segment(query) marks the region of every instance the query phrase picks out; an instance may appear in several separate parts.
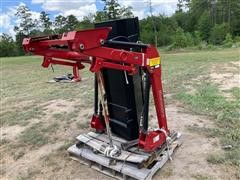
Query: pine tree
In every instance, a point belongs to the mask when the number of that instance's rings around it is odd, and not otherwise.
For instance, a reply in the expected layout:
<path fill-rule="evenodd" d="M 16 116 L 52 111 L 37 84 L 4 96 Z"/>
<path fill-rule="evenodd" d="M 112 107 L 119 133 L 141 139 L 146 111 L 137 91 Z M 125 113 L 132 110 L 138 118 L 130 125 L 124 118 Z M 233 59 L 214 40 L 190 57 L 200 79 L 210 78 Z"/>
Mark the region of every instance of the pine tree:
<path fill-rule="evenodd" d="M 33 19 L 31 17 L 32 15 L 29 8 L 26 5 L 22 5 L 17 8 L 17 11 L 15 15 L 20 21 L 20 22 L 19 26 L 15 26 L 14 28 L 15 32 L 20 33 L 27 35 L 30 35 L 32 30 L 34 29 L 35 25 Z"/>
<path fill-rule="evenodd" d="M 103 11 L 105 13 L 101 13 L 98 15 L 100 15 L 108 20 L 116 19 L 120 18 L 129 17 L 133 17 L 133 14 L 131 10 L 131 7 L 125 7 L 120 6 L 120 5 L 117 0 L 101 0 L 105 3 Z"/>
<path fill-rule="evenodd" d="M 49 13 L 48 15 L 45 11 L 41 11 L 40 16 L 40 22 L 44 33 L 51 33 L 51 29 L 52 23 L 49 17 Z"/>
<path fill-rule="evenodd" d="M 66 30 L 67 18 L 61 15 L 59 15 L 55 17 L 54 23 L 54 27 L 55 33 L 63 33 L 67 31 L 68 30 Z"/>
<path fill-rule="evenodd" d="M 183 0 L 178 0 L 177 7 L 177 8 L 176 12 L 183 12 L 183 8 L 184 4 L 183 6 Z"/>

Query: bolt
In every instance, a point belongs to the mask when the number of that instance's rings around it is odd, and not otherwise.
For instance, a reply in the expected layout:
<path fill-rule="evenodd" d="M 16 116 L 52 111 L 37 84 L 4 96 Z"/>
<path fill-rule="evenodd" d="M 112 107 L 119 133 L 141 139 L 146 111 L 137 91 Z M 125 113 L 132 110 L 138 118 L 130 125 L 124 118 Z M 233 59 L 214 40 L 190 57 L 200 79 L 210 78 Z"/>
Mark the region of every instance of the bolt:
<path fill-rule="evenodd" d="M 82 44 L 80 44 L 80 49 L 83 50 L 84 49 L 84 45 Z"/>
<path fill-rule="evenodd" d="M 100 39 L 100 44 L 103 45 L 104 45 L 104 40 L 102 39 Z"/>

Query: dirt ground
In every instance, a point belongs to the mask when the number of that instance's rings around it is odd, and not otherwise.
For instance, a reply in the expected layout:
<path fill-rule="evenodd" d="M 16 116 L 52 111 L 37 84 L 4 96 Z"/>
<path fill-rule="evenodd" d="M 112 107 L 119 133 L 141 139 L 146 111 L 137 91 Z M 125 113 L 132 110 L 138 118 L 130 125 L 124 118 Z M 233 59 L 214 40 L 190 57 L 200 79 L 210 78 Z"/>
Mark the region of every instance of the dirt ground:
<path fill-rule="evenodd" d="M 182 146 L 178 148 L 173 157 L 173 161 L 167 163 L 162 170 L 157 173 L 154 179 L 196 179 L 198 176 L 205 177 L 212 179 L 231 179 L 231 169 L 225 169 L 225 167 L 220 167 L 217 165 L 210 164 L 205 160 L 210 152 L 222 151 L 219 145 L 218 139 L 214 138 L 207 138 L 203 135 L 188 131 L 187 127 L 191 126 L 200 127 L 211 127 L 215 125 L 207 117 L 192 115 L 185 110 L 181 104 L 175 103 L 166 105 L 166 111 L 170 130 L 171 129 L 181 132 L 184 139 Z M 4 157 L 1 161 L 4 165 L 3 166 L 5 174 L 1 179 L 22 179 L 18 177 L 38 179 L 112 179 L 104 175 L 74 161 L 70 160 L 65 150 L 65 140 L 69 139 L 72 143 L 75 136 L 83 131 L 73 126 L 68 130 L 56 132 L 55 136 L 60 136 L 56 142 L 45 145 L 37 149 L 26 152 L 23 157 L 15 161 L 12 157 L 5 152 Z M 19 126 L 12 126 L 8 128 L 2 128 L 3 135 L 14 141 L 15 137 L 19 135 L 23 131 L 23 127 Z M 73 102 L 67 102 L 60 100 L 57 104 L 61 107 L 65 107 L 67 103 L 70 104 Z M 48 106 L 48 111 L 51 112 L 54 103 Z M 154 112 L 152 109 L 152 118 L 151 123 L 154 124 Z M 60 107 L 58 111 L 62 111 Z"/>
<path fill-rule="evenodd" d="M 78 101 L 54 100 L 43 104 L 45 111 L 45 115 L 40 119 L 32 119 L 30 123 L 26 126 L 15 125 L 13 126 L 2 126 L 1 131 L 2 137 L 7 139 L 10 144 L 14 145 L 18 136 L 27 128 L 31 127 L 33 123 L 41 122 L 45 124 L 49 124 L 58 123 L 58 127 L 51 135 L 51 142 L 39 147 L 35 148 L 12 146 L 8 147 L 4 146 L 0 146 L 1 158 L 1 179 L 79 179 L 87 179 L 91 180 L 99 179 L 106 180 L 111 178 L 93 170 L 86 166 L 72 160 L 68 156 L 66 152 L 67 147 L 75 142 L 74 138 L 79 134 L 89 130 L 88 123 L 91 117 L 92 108 L 86 107 Z M 234 179 L 233 170 L 229 167 L 222 165 L 214 165 L 207 162 L 207 156 L 211 153 L 217 153 L 222 151 L 218 138 L 209 137 L 193 131 L 189 131 L 189 127 L 207 127 L 205 128 L 214 127 L 212 120 L 205 116 L 194 115 L 187 111 L 185 107 L 180 103 L 176 101 L 172 101 L 166 105 L 166 111 L 169 125 L 169 129 L 181 132 L 184 139 L 182 146 L 178 148 L 173 157 L 173 161 L 169 161 L 162 170 L 158 171 L 154 179 L 170 179 L 174 180 L 179 179 Z M 239 75 L 230 74 L 229 68 L 235 68 L 237 71 L 239 64 L 227 64 L 226 67 L 220 67 L 224 69 L 224 73 L 217 71 L 218 67 L 214 66 L 211 75 L 213 81 L 218 83 L 222 87 L 235 87 L 239 85 Z M 52 118 L 56 113 L 65 113 L 73 111 L 77 107 L 80 113 L 74 119 L 67 122 L 60 122 L 56 119 Z M 155 115 L 152 108 L 150 114 L 151 120 L 151 124 L 154 124 Z M 164 95 L 170 97 L 172 95 Z M 81 121 L 79 125 L 79 120 Z"/>
<path fill-rule="evenodd" d="M 223 92 L 224 96 L 230 99 L 232 99 L 231 94 L 227 91 L 235 87 L 239 87 L 240 83 L 240 61 L 236 61 L 238 62 L 232 62 L 219 65 L 217 64 L 213 66 L 211 71 L 210 76 L 213 82 L 219 85 L 219 89 Z"/>

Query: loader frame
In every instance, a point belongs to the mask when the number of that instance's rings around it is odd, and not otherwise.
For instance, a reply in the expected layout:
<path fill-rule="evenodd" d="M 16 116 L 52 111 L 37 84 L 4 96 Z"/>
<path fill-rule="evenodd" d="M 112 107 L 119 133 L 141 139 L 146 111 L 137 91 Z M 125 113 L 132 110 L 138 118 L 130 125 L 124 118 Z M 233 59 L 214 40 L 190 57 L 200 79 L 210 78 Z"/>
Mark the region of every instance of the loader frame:
<path fill-rule="evenodd" d="M 167 125 L 161 76 L 161 59 L 156 47 L 149 44 L 127 42 L 107 39 L 108 35 L 112 27 L 107 27 L 103 28 L 97 28 L 88 30 L 68 32 L 60 35 L 54 35 L 26 38 L 22 41 L 25 52 L 37 55 L 44 56 L 42 66 L 46 68 L 54 64 L 73 67 L 74 81 L 81 81 L 79 70 L 85 68 L 85 64 L 89 64 L 91 72 L 95 73 L 98 85 L 104 93 L 104 82 L 101 81 L 101 70 L 106 69 L 112 69 L 126 72 L 130 75 L 136 74 L 140 67 L 149 78 L 149 90 L 151 86 L 156 111 L 158 128 L 149 130 L 147 118 L 141 117 L 140 122 L 139 135 L 138 139 L 130 142 L 120 138 L 117 138 L 109 132 L 108 121 L 109 115 L 107 111 L 107 107 L 103 107 L 105 112 L 104 116 L 105 124 L 102 121 L 101 117 L 95 112 L 91 120 L 91 127 L 95 129 L 98 133 L 82 134 L 77 137 L 78 143 L 68 149 L 69 153 L 74 157 L 78 159 L 86 159 L 97 166 L 99 170 L 106 169 L 111 169 L 113 173 L 124 174 L 120 178 L 131 177 L 137 179 L 151 179 L 152 176 L 171 156 L 176 147 L 180 146 L 179 139 L 180 136 L 173 132 L 170 132 Z M 119 156 L 113 157 L 102 153 L 104 148 L 107 148 L 108 144 L 120 147 L 121 151 Z M 106 100 L 103 93 L 101 101 L 103 106 Z M 139 169 L 138 175 L 129 171 Z M 138 52 L 133 51 L 133 48 L 139 48 Z M 120 46 L 124 48 L 115 48 Z M 104 132 L 107 132 L 108 138 Z M 131 158 L 135 160 L 130 161 Z"/>

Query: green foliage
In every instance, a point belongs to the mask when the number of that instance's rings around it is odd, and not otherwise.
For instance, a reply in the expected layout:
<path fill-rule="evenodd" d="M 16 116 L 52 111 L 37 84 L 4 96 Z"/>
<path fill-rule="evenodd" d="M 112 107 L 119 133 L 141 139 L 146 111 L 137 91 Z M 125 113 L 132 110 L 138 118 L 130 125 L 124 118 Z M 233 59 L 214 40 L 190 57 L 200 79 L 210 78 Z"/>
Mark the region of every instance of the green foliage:
<path fill-rule="evenodd" d="M 15 35 L 16 40 L 15 41 L 16 47 L 17 55 L 24 55 L 25 54 L 23 50 L 22 43 L 23 40 L 26 36 L 27 38 L 27 36 L 20 32 L 17 32 L 16 37 Z"/>
<path fill-rule="evenodd" d="M 176 21 L 177 25 L 183 29 L 184 31 L 188 31 L 188 27 L 186 26 L 188 26 L 188 22 L 187 20 L 189 16 L 188 13 L 184 12 L 176 12 L 172 17 L 173 20 Z"/>
<path fill-rule="evenodd" d="M 132 7 L 129 6 L 127 7 L 124 6 L 120 8 L 119 13 L 120 14 L 119 18 L 129 18 L 134 17 L 133 13 L 132 12 Z"/>
<path fill-rule="evenodd" d="M 17 55 L 16 48 L 15 49 L 15 44 L 12 37 L 4 33 L 0 36 L 0 57 L 13 56 Z"/>
<path fill-rule="evenodd" d="M 66 32 L 67 28 L 66 30 L 67 22 L 67 18 L 61 15 L 57 15 L 59 16 L 56 16 L 54 22 L 55 32 L 58 33 L 62 33 Z"/>
<path fill-rule="evenodd" d="M 218 24 L 213 27 L 211 31 L 210 40 L 213 44 L 218 45 L 219 45 L 223 44 L 223 40 L 224 41 L 227 34 L 228 32 L 229 34 L 229 24 L 225 23 L 219 25 Z"/>
<path fill-rule="evenodd" d="M 228 34 L 226 35 L 224 43 L 233 43 L 232 35 L 230 33 L 226 33 Z"/>
<path fill-rule="evenodd" d="M 192 35 L 188 32 L 186 33 L 185 34 L 187 42 L 187 46 L 193 46 L 194 44 L 194 40 Z"/>
<path fill-rule="evenodd" d="M 121 6 L 120 5 L 117 0 L 102 0 L 104 3 L 104 8 L 103 12 L 105 13 L 99 14 L 104 16 L 104 19 L 110 20 L 114 19 L 130 17 L 133 17 L 132 9 L 131 7 L 127 7 Z M 98 17 L 97 18 L 98 20 Z"/>
<path fill-rule="evenodd" d="M 31 17 L 32 14 L 31 13 L 29 8 L 25 5 L 20 5 L 17 9 L 17 11 L 15 15 L 20 21 L 20 22 L 19 26 L 15 26 L 14 28 L 15 32 L 26 35 L 30 35 L 32 30 L 37 26 L 37 23 L 36 25 Z"/>
<path fill-rule="evenodd" d="M 208 11 L 204 11 L 204 12 L 200 17 L 199 21 L 198 22 L 198 29 L 202 38 L 202 40 L 207 41 L 208 41 L 210 35 L 212 24 L 211 26 L 211 21 L 209 12 Z"/>
<path fill-rule="evenodd" d="M 79 22 L 77 18 L 75 18 L 77 17 L 73 15 L 69 15 L 68 17 L 67 15 L 66 26 L 65 24 L 66 28 L 65 26 L 66 31 L 71 31 L 76 30 L 76 28 Z"/>
<path fill-rule="evenodd" d="M 171 44 L 173 41 L 173 37 L 178 26 L 176 21 L 172 18 L 171 18 L 161 15 L 158 16 L 148 17 L 140 21 L 140 28 L 141 40 L 144 42 L 153 44 L 155 43 L 154 30 L 153 25 L 153 21 L 154 19 L 157 33 L 157 43 L 159 46 L 163 46 Z"/>
<path fill-rule="evenodd" d="M 240 36 L 236 36 L 234 39 L 234 42 L 240 42 Z"/>
<path fill-rule="evenodd" d="M 233 41 L 232 37 L 230 33 L 227 33 L 225 39 L 223 43 L 224 43 L 224 47 L 232 47 L 233 43 Z"/>
<path fill-rule="evenodd" d="M 105 11 L 97 11 L 94 17 L 95 21 L 95 22 L 99 23 L 100 22 L 106 21 L 107 19 L 107 15 Z"/>
<path fill-rule="evenodd" d="M 76 28 L 78 30 L 89 29 L 94 27 L 93 23 L 94 15 L 90 14 L 89 15 L 82 18 L 84 19 L 80 22 L 78 24 Z"/>
<path fill-rule="evenodd" d="M 176 33 L 174 39 L 174 43 L 175 47 L 184 48 L 182 47 L 187 47 L 187 39 L 183 31 L 183 29 L 179 28 L 176 30 Z"/>
<path fill-rule="evenodd" d="M 144 20 L 140 21 L 140 26 L 141 36 L 141 40 L 144 42 L 152 43 L 153 45 L 154 41 L 154 32 L 151 21 L 149 19 L 151 18 L 146 18 L 148 19 L 142 19 Z"/>
<path fill-rule="evenodd" d="M 195 31 L 193 34 L 193 37 L 194 45 L 198 46 L 196 45 L 200 45 L 201 41 L 202 43 L 201 33 L 199 31 Z"/>
<path fill-rule="evenodd" d="M 45 11 L 41 11 L 40 16 L 40 23 L 42 27 L 41 27 L 43 31 L 44 34 L 51 34 L 53 32 L 51 28 L 52 28 L 52 24 L 53 24 L 49 17 L 49 13 L 48 15 Z"/>
<path fill-rule="evenodd" d="M 208 48 L 208 44 L 204 41 L 203 41 L 199 43 L 197 47 L 198 47 L 199 50 L 206 49 Z"/>
<path fill-rule="evenodd" d="M 190 33 L 185 34 L 183 30 L 184 29 L 178 28 L 176 31 L 176 33 L 174 37 L 174 41 L 173 46 L 177 48 L 182 48 L 193 45 L 194 42 L 193 41 L 192 37 Z"/>

